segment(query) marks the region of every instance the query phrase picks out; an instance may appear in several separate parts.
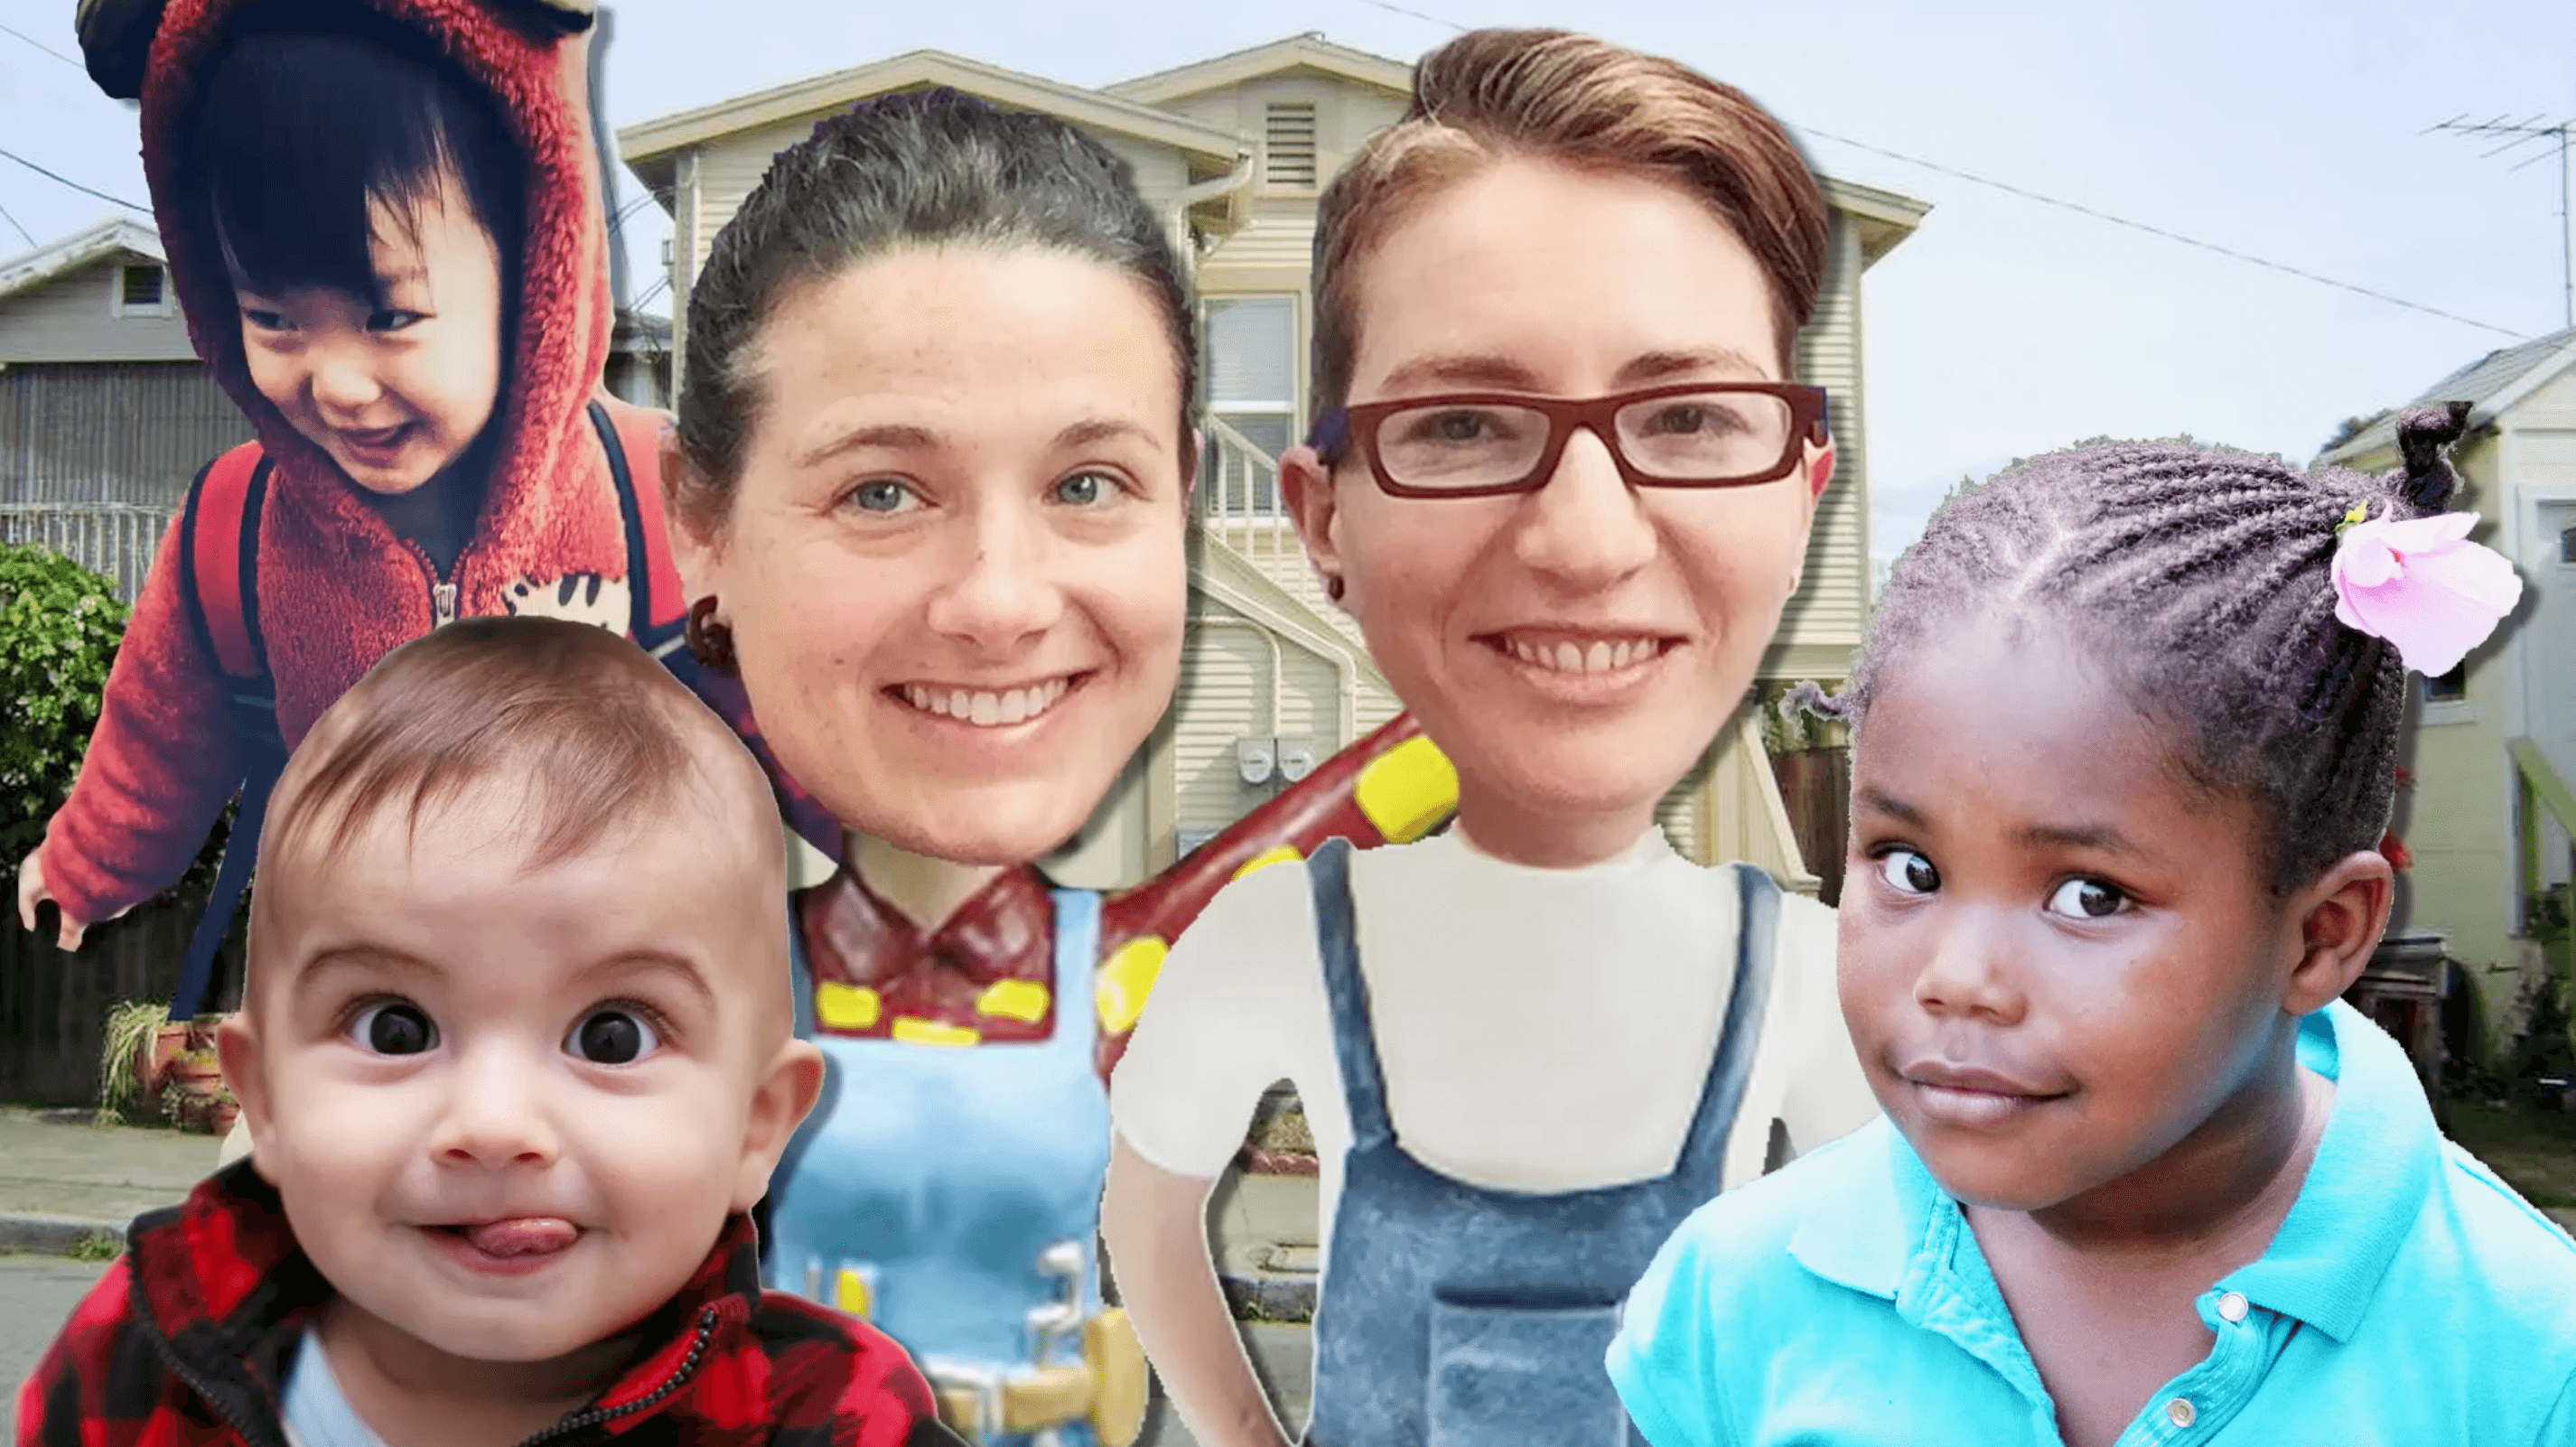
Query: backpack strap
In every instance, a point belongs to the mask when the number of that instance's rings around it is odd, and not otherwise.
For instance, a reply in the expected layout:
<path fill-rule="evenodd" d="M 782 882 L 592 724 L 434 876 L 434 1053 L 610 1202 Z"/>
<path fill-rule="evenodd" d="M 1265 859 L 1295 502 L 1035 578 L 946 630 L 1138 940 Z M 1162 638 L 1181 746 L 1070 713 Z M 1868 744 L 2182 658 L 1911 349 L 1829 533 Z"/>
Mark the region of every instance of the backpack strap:
<path fill-rule="evenodd" d="M 259 636 L 255 574 L 258 530 L 271 464 L 255 441 L 228 450 L 203 468 L 186 498 L 180 557 L 183 591 L 191 604 L 192 622 L 201 645 L 228 679 L 264 682 L 267 669 Z"/>
<path fill-rule="evenodd" d="M 660 442 L 666 425 L 659 413 L 631 406 L 612 407 L 595 398 L 588 405 L 588 414 L 602 444 L 617 493 L 626 536 L 632 637 L 648 651 L 664 657 L 682 645 L 686 608 L 664 521 L 659 475 Z"/>
<path fill-rule="evenodd" d="M 198 641 L 224 678 L 228 720 L 243 772 L 238 784 L 236 815 L 207 905 L 191 939 L 172 1004 L 171 1019 L 185 1021 L 202 1014 L 216 994 L 218 957 L 248 883 L 270 793 L 288 758 L 276 717 L 275 690 L 261 639 L 256 581 L 259 531 L 271 465 L 255 442 L 226 451 L 202 471 L 188 495 L 179 536 L 181 583 Z"/>

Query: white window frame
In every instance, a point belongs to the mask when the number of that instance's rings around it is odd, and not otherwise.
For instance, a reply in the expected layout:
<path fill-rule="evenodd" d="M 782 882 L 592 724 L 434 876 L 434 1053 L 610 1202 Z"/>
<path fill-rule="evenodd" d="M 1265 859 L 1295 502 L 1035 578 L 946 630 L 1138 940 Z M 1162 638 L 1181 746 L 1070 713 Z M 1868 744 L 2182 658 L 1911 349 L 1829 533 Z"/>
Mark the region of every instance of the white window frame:
<path fill-rule="evenodd" d="M 1213 395 L 1213 386 L 1204 404 L 1209 417 L 1232 423 L 1237 416 L 1285 420 L 1289 445 L 1295 445 L 1303 422 L 1299 380 L 1299 344 L 1303 336 L 1305 303 L 1301 293 L 1282 291 L 1209 294 L 1201 298 L 1199 323 L 1202 337 L 1212 339 L 1205 364 L 1212 381 L 1215 364 L 1212 321 L 1217 308 L 1228 303 L 1285 302 L 1288 313 L 1288 362 L 1289 396 L 1275 400 L 1267 398 L 1236 400 L 1220 399 Z"/>

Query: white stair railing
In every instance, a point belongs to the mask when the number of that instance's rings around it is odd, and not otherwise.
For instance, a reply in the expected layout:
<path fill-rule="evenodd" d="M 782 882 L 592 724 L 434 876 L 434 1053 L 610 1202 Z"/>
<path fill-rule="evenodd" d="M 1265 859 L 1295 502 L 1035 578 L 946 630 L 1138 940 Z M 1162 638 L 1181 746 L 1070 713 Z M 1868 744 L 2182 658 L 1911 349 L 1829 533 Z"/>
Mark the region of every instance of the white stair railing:
<path fill-rule="evenodd" d="M 1195 519 L 1209 539 L 1236 552 L 1329 622 L 1355 645 L 1365 646 L 1356 625 L 1328 595 L 1285 506 L 1276 460 L 1224 421 L 1207 418 L 1201 467 L 1193 504 Z"/>

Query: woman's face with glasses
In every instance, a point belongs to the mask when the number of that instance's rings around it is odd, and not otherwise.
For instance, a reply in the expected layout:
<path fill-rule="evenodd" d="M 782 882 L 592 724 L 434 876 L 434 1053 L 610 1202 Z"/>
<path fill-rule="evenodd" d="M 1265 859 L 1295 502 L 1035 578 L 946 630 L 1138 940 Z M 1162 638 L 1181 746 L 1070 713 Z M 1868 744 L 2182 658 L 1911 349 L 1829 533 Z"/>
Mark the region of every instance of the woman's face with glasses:
<path fill-rule="evenodd" d="M 1698 198 L 1664 183 L 1512 158 L 1433 198 L 1395 227 L 1362 264 L 1349 410 L 1322 429 L 1330 457 L 1299 447 L 1282 460 L 1286 492 L 1319 567 L 1344 579 L 1344 598 L 1393 688 L 1459 769 L 1462 825 L 1481 848 L 1533 864 L 1572 865 L 1608 857 L 1633 842 L 1742 699 L 1797 579 L 1815 503 L 1809 478 L 1827 459 L 1820 392 L 1786 385 L 1767 279 L 1752 253 Z"/>

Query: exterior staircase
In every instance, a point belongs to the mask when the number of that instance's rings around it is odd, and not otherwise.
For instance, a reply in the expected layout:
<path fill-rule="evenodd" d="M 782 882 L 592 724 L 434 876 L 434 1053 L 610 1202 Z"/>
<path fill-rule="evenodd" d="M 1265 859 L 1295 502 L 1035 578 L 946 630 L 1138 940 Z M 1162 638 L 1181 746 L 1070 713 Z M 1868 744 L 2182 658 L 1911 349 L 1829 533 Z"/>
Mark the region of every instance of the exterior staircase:
<path fill-rule="evenodd" d="M 1251 565 L 1314 616 L 1314 621 L 1348 642 L 1360 660 L 1367 660 L 1366 644 L 1355 621 L 1331 599 L 1310 560 L 1281 494 L 1277 461 L 1220 419 L 1206 420 L 1205 451 L 1193 499 L 1193 519 L 1209 545 L 1224 548 Z"/>

